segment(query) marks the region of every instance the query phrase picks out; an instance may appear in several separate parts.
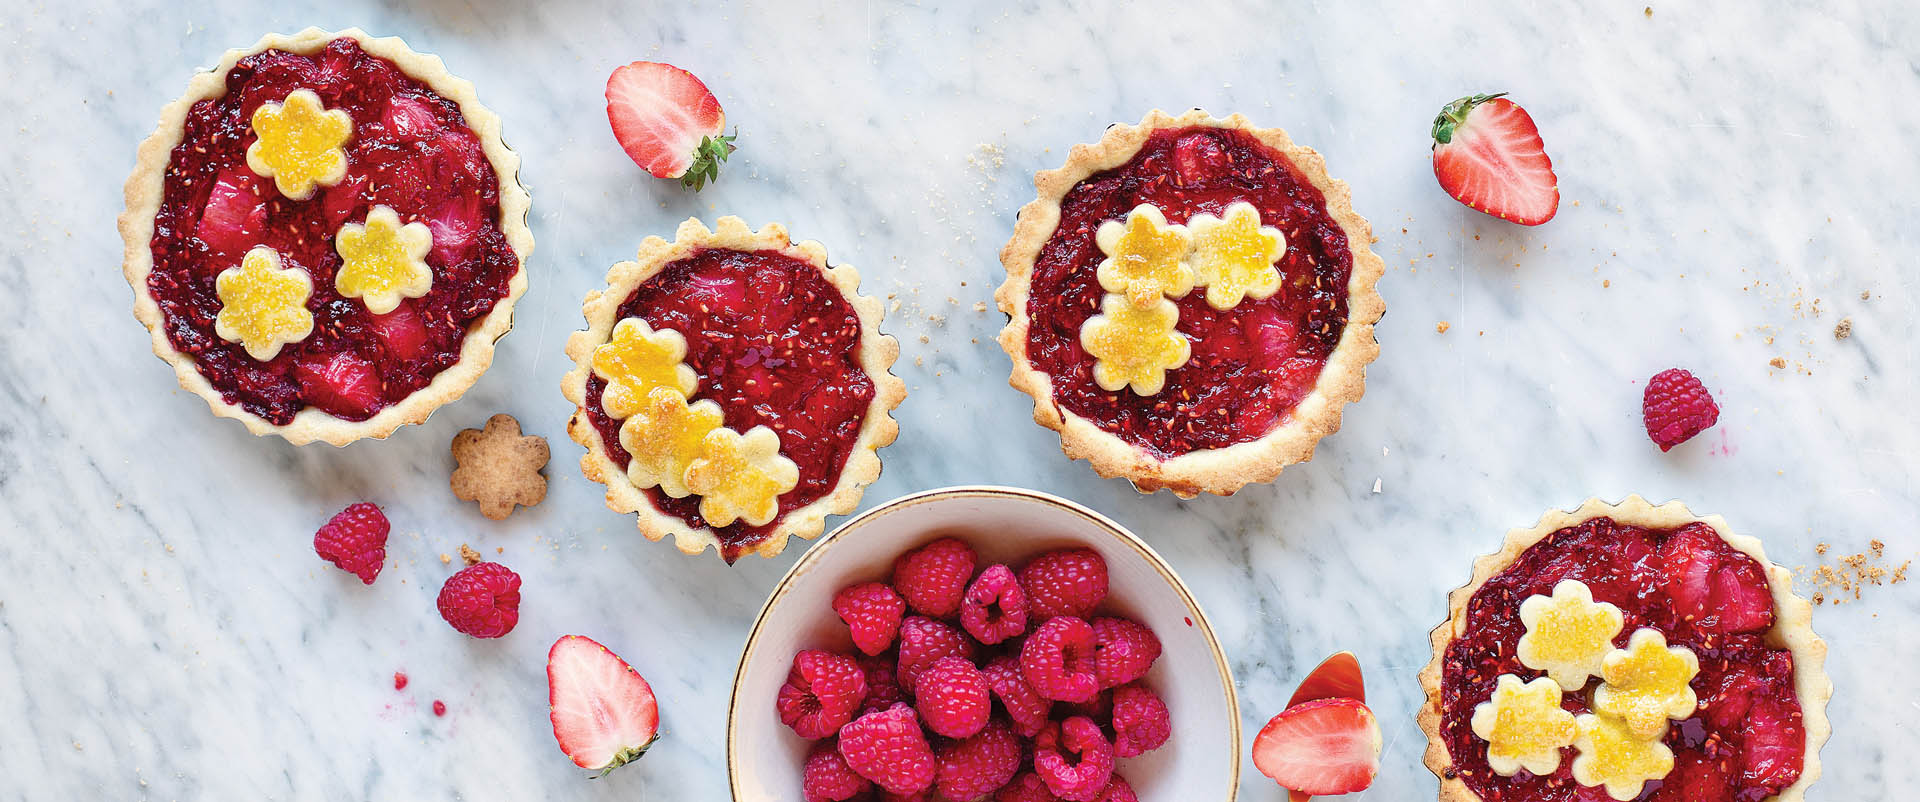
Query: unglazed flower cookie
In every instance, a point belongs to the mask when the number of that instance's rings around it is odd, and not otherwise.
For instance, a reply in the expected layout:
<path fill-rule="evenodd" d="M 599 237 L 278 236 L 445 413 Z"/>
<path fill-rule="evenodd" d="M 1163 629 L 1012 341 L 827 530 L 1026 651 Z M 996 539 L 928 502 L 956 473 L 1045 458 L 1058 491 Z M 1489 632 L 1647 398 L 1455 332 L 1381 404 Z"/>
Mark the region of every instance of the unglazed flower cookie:
<path fill-rule="evenodd" d="M 1371 228 L 1351 208 L 1348 185 L 1329 177 L 1319 154 L 1294 144 L 1281 129 L 1256 128 L 1238 114 L 1221 120 L 1196 111 L 1174 117 L 1154 110 L 1138 125 L 1116 125 L 1095 145 L 1075 145 L 1065 166 L 1036 175 L 1037 199 L 1022 208 L 1014 235 L 1000 255 L 1008 276 L 995 295 L 1009 322 L 998 339 L 1013 361 L 1011 384 L 1034 398 L 1034 420 L 1059 432 L 1068 457 L 1088 460 L 1101 476 L 1126 476 L 1142 493 L 1167 488 L 1179 495 L 1230 494 L 1248 483 L 1271 481 L 1287 465 L 1309 459 L 1317 441 L 1338 428 L 1343 408 L 1363 393 L 1365 367 L 1379 352 L 1372 331 L 1385 306 L 1374 287 L 1385 266 L 1370 250 Z"/>
<path fill-rule="evenodd" d="M 1429 739 L 1425 762 L 1439 777 L 1442 802 L 1553 802 L 1605 799 L 1657 802 L 1798 802 L 1820 773 L 1818 754 L 1830 731 L 1825 711 L 1832 689 L 1824 669 L 1826 646 L 1810 629 L 1811 604 L 1793 594 L 1790 571 L 1768 562 L 1757 539 L 1733 534 L 1719 516 L 1696 516 L 1678 501 L 1656 506 L 1634 495 L 1617 505 L 1591 500 L 1573 512 L 1550 511 L 1535 528 L 1510 531 L 1503 549 L 1476 562 L 1472 582 L 1451 594 L 1451 618 L 1433 633 L 1434 660 L 1421 675 L 1428 699 L 1418 718 Z"/>
<path fill-rule="evenodd" d="M 896 340 L 880 333 L 881 308 L 878 300 L 858 294 L 858 273 L 850 266 L 828 266 L 825 249 L 815 241 L 793 243 L 779 224 L 753 231 L 739 217 L 720 217 L 712 231 L 695 218 L 681 224 L 673 241 L 648 237 L 635 260 L 614 265 L 604 290 L 590 293 L 584 307 L 588 328 L 569 337 L 567 353 L 577 366 L 563 379 L 563 392 L 577 407 L 567 429 L 586 450 L 581 469 L 589 478 L 607 485 L 606 502 L 614 511 L 635 513 L 640 532 L 654 540 L 671 536 L 680 551 L 696 555 L 711 546 L 729 563 L 750 552 L 772 557 L 784 549 L 789 536 L 813 537 L 823 531 L 825 515 L 850 513 L 881 468 L 877 452 L 898 434 L 891 412 L 905 397 L 905 384 L 889 372 L 899 350 Z"/>
<path fill-rule="evenodd" d="M 413 52 L 400 39 L 309 29 L 293 35 L 269 35 L 251 47 L 228 52 L 216 69 L 194 76 L 185 95 L 165 108 L 126 187 L 123 270 L 136 295 L 135 315 L 149 328 L 155 353 L 172 364 L 183 387 L 205 398 L 216 415 L 239 419 L 255 434 L 276 434 L 295 444 L 383 438 L 461 395 L 489 367 L 495 342 L 511 327 L 513 305 L 526 286 L 524 263 L 534 243 L 525 221 L 530 199 L 516 180 L 519 158 L 500 142 L 498 117 L 480 105 L 470 84 L 449 74 L 438 58 Z"/>

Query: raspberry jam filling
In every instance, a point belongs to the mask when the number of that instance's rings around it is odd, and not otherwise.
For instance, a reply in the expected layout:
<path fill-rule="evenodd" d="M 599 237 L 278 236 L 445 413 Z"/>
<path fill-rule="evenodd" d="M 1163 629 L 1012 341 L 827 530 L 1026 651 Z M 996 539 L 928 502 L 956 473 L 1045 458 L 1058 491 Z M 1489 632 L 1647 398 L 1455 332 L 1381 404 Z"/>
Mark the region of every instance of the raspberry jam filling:
<path fill-rule="evenodd" d="M 767 538 L 789 512 L 819 500 L 833 490 L 862 426 L 876 387 L 859 362 L 862 326 L 852 306 L 815 266 L 775 251 L 704 250 L 668 265 L 641 284 L 619 308 L 616 318 L 640 317 L 655 329 L 667 328 L 681 333 L 687 341 L 686 362 L 700 378 L 694 398 L 715 400 L 723 411 L 724 425 L 742 433 L 762 424 L 779 434 L 782 454 L 798 465 L 799 479 L 795 488 L 779 497 L 779 514 L 762 527 L 739 522 L 714 529 L 722 556 L 730 562 Z M 620 423 L 600 408 L 605 381 L 589 373 L 585 395 L 587 411 L 614 464 L 624 469 L 632 458 L 619 442 Z M 644 491 L 656 508 L 696 529 L 709 527 L 700 515 L 698 495 L 674 499 L 655 488 Z"/>
<path fill-rule="evenodd" d="M 1162 458 L 1259 439 L 1284 422 L 1311 389 L 1345 329 L 1351 255 L 1345 232 L 1327 211 L 1322 195 L 1290 161 L 1243 130 L 1203 127 L 1155 130 L 1130 162 L 1082 180 L 1062 200 L 1059 226 L 1037 255 L 1030 289 L 1027 360 L 1051 377 L 1055 403 Z M 1102 390 L 1092 379 L 1093 357 L 1079 343 L 1080 326 L 1097 311 L 1103 294 L 1095 269 L 1104 257 L 1094 238 L 1102 222 L 1120 219 L 1141 202 L 1159 206 L 1169 223 L 1183 223 L 1199 212 L 1220 215 L 1234 201 L 1248 201 L 1259 211 L 1262 222 L 1285 233 L 1286 252 L 1276 265 L 1282 278 L 1282 289 L 1266 300 L 1247 299 L 1224 313 L 1208 305 L 1200 289 L 1179 300 L 1179 329 L 1192 343 L 1189 363 L 1169 373 L 1163 390 L 1151 396 Z"/>
<path fill-rule="evenodd" d="M 1610 800 L 1602 788 L 1581 786 L 1570 777 L 1574 748 L 1564 748 L 1559 770 L 1553 775 L 1500 777 L 1487 765 L 1486 744 L 1475 736 L 1469 723 L 1476 705 L 1490 697 L 1498 676 L 1507 672 L 1528 680 L 1542 675 L 1520 664 L 1514 648 L 1525 631 L 1517 607 L 1530 596 L 1549 593 L 1561 579 L 1577 579 L 1589 586 L 1594 599 L 1619 606 L 1626 622 L 1614 645 L 1623 647 L 1638 627 L 1656 627 L 1671 645 L 1687 647 L 1698 656 L 1700 670 L 1691 683 L 1702 705 L 1692 717 L 1673 723 L 1664 741 L 1675 754 L 1675 768 L 1664 780 L 1648 781 L 1639 799 L 1663 802 L 1759 802 L 1795 782 L 1802 772 L 1805 732 L 1796 689 L 1792 654 L 1768 639 L 1774 620 L 1772 596 L 1762 564 L 1728 544 L 1703 522 L 1671 530 L 1650 530 L 1598 518 L 1554 533 L 1523 552 L 1513 564 L 1484 583 L 1468 604 L 1464 632 L 1446 649 L 1442 682 L 1442 734 L 1453 763 L 1450 773 L 1486 802 L 1558 802 L 1562 800 Z M 1588 712 L 1592 679 L 1587 692 L 1563 696 L 1563 708 L 1576 714 Z"/>
<path fill-rule="evenodd" d="M 275 424 L 287 424 L 306 406 L 349 421 L 363 421 L 421 388 L 457 360 L 468 329 L 505 297 L 520 263 L 499 224 L 499 180 L 457 105 L 346 37 L 309 56 L 272 49 L 244 58 L 227 74 L 225 94 L 195 103 L 186 115 L 182 140 L 172 152 L 150 246 L 155 264 L 147 282 L 173 348 L 189 357 L 223 399 Z M 264 102 L 280 102 L 296 89 L 312 89 L 327 108 L 345 111 L 353 120 L 346 177 L 336 186 L 319 188 L 308 201 L 290 201 L 246 166 L 253 112 Z M 217 337 L 215 277 L 260 244 L 275 249 L 285 265 L 302 267 L 312 277 L 313 332 L 266 363 L 253 360 L 240 345 Z M 359 300 L 343 298 L 334 290 L 334 275 L 341 264 L 333 239 L 343 223 L 364 221 L 375 204 L 393 207 L 402 223 L 420 221 L 430 228 L 434 240 L 426 261 L 434 276 L 431 291 L 384 315 L 373 315 Z"/>

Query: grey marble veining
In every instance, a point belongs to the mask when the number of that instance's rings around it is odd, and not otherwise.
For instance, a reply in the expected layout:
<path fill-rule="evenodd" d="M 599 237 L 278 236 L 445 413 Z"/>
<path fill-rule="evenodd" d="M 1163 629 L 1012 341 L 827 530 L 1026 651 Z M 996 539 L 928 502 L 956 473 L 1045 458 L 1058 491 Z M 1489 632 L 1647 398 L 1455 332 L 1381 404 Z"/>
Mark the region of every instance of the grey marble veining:
<path fill-rule="evenodd" d="M 903 344 L 902 434 L 866 504 L 945 483 L 998 482 L 1054 491 L 1111 514 L 1153 542 L 1194 585 L 1234 661 L 1249 738 L 1325 653 L 1359 653 L 1388 739 L 1381 778 L 1363 800 L 1432 798 L 1414 715 L 1430 629 L 1476 556 L 1550 507 L 1636 492 L 1722 514 L 1790 567 L 1819 564 L 1818 542 L 1851 553 L 1877 537 L 1898 561 L 1920 553 L 1914 258 L 1920 154 L 1920 9 L 1910 4 L 1642 4 L 1360 3 L 940 3 L 286 2 L 233 11 L 222 4 L 21 0 L 0 11 L 4 167 L 0 190 L 0 799 L 723 799 L 726 694 L 740 643 L 764 594 L 802 549 L 729 567 L 643 540 L 573 468 L 579 452 L 563 435 L 562 344 L 608 265 L 689 215 L 781 222 L 862 270 L 867 291 L 899 298 L 886 326 Z M 213 418 L 150 353 L 117 266 L 121 184 L 160 107 L 225 49 L 312 24 L 400 35 L 474 82 L 524 159 L 538 242 L 530 286 L 493 368 L 465 398 L 385 442 L 294 448 Z M 1156 106 L 1243 113 L 1321 151 L 1376 229 L 1388 308 L 1366 396 L 1310 462 L 1229 499 L 1146 497 L 1066 460 L 1005 380 L 990 297 L 1014 211 L 1071 145 Z M 1818 799 L 1901 799 L 1917 784 L 1920 596 L 1903 584 L 1816 613 L 1837 688 Z M 1539 118 L 1565 194 L 1558 219 L 1521 230 L 1456 206 L 1431 180 L 1425 130 L 1441 103 L 1481 90 L 1509 90 Z M 631 659 L 661 694 L 666 739 L 638 766 L 591 784 L 555 749 L 545 718 L 543 651 L 565 632 L 591 634 Z M 742 145 L 716 186 L 697 196 L 641 174 L 610 137 L 600 92 L 613 65 L 665 59 L 698 73 L 718 92 Z M 554 444 L 549 499 L 496 524 L 447 492 L 450 436 L 503 410 Z M 438 620 L 432 598 L 459 543 L 494 552 L 527 580 L 520 627 L 499 642 L 472 642 Z M 1673 364 L 1701 373 L 1725 407 L 1720 427 L 1663 456 L 1639 430 L 1639 383 Z M 369 588 L 313 557 L 309 533 L 332 512 L 359 498 L 387 506 L 397 561 Z M 1282 798 L 1249 764 L 1242 800 Z"/>

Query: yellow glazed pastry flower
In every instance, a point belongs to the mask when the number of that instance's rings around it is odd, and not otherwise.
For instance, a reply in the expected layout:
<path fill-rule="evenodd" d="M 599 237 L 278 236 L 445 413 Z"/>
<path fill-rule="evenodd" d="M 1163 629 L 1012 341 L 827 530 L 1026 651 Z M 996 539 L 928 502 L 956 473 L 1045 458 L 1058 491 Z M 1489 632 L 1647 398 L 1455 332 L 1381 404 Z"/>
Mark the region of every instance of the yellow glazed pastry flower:
<path fill-rule="evenodd" d="M 682 363 L 686 353 L 686 341 L 681 334 L 670 329 L 654 330 L 643 319 L 633 317 L 621 320 L 612 331 L 610 341 L 595 348 L 591 362 L 593 373 L 607 383 L 602 398 L 602 408 L 611 418 L 624 419 L 639 411 L 654 387 L 669 387 L 679 390 L 683 396 L 690 397 L 695 393 L 698 378 L 692 368 Z"/>
<path fill-rule="evenodd" d="M 1619 719 L 1609 715 L 1582 714 L 1575 720 L 1579 733 L 1575 743 L 1578 753 L 1572 763 L 1571 774 L 1576 781 L 1587 786 L 1603 786 L 1610 797 L 1623 802 L 1637 798 L 1647 780 L 1662 779 L 1673 770 L 1675 756 L 1662 741 L 1639 738 Z"/>
<path fill-rule="evenodd" d="M 1562 748 L 1573 744 L 1577 734 L 1574 715 L 1561 707 L 1562 689 L 1553 680 L 1543 677 L 1525 683 L 1516 675 L 1504 674 L 1498 677 L 1491 699 L 1476 706 L 1470 724 L 1475 735 L 1488 742 L 1488 763 L 1493 770 L 1503 776 L 1512 776 L 1523 768 L 1537 775 L 1551 774 L 1559 768 Z"/>
<path fill-rule="evenodd" d="M 335 289 L 342 297 L 359 297 L 373 314 L 385 314 L 394 310 L 404 298 L 419 298 L 431 289 L 433 275 L 424 260 L 432 245 L 432 233 L 426 225 L 417 221 L 401 225 L 397 214 L 390 206 L 378 205 L 369 212 L 364 224 L 348 223 L 342 226 L 334 244 L 344 262 L 335 277 Z"/>
<path fill-rule="evenodd" d="M 1626 649 L 1614 651 L 1606 656 L 1601 671 L 1603 682 L 1594 692 L 1594 709 L 1621 719 L 1634 735 L 1645 740 L 1657 740 L 1664 736 L 1670 719 L 1683 719 L 1693 715 L 1698 705 L 1696 692 L 1688 685 L 1699 669 L 1698 658 L 1689 649 L 1679 646 L 1669 647 L 1663 635 L 1652 628 L 1641 628 L 1633 634 Z"/>
<path fill-rule="evenodd" d="M 216 292 L 221 305 L 215 319 L 215 334 L 228 341 L 241 344 L 251 358 L 265 362 L 278 355 L 283 345 L 305 339 L 313 329 L 314 317 L 305 305 L 311 295 L 312 283 L 308 272 L 297 267 L 282 268 L 280 256 L 268 246 L 258 246 L 245 253 L 241 265 L 223 270 L 216 278 Z"/>
<path fill-rule="evenodd" d="M 246 150 L 248 167 L 262 178 L 272 178 L 281 194 L 292 200 L 307 200 L 313 195 L 317 186 L 332 186 L 344 178 L 348 161 L 343 147 L 352 134 L 352 120 L 343 110 L 325 110 L 318 95 L 308 89 L 299 89 L 290 93 L 282 103 L 264 103 L 252 114 L 251 125 L 257 138 Z"/>
<path fill-rule="evenodd" d="M 651 391 L 641 409 L 623 422 L 619 430 L 620 445 L 632 456 L 626 471 L 633 484 L 640 489 L 659 487 L 663 493 L 674 498 L 682 498 L 693 493 L 684 480 L 688 467 L 700 454 L 705 437 L 723 424 L 723 411 L 714 401 L 704 400 L 690 404 L 685 394 L 673 387 L 656 386 Z"/>
<path fill-rule="evenodd" d="M 1267 299 L 1281 287 L 1281 277 L 1274 264 L 1286 251 L 1285 235 L 1273 227 L 1263 226 L 1257 209 L 1245 201 L 1232 203 L 1224 211 L 1224 217 L 1202 214 L 1193 216 L 1187 223 L 1193 242 L 1193 251 L 1189 258 L 1195 277 L 1194 285 L 1207 287 L 1206 300 L 1213 308 L 1224 311 L 1237 306 L 1244 298 Z"/>
<path fill-rule="evenodd" d="M 1188 339 L 1174 329 L 1178 319 L 1178 307 L 1163 297 L 1144 307 L 1138 306 L 1119 295 L 1109 294 L 1103 297 L 1101 313 L 1086 320 L 1080 331 L 1081 345 L 1094 356 L 1093 379 L 1103 389 L 1113 393 L 1130 386 L 1137 395 L 1152 396 L 1164 387 L 1166 372 L 1184 365 L 1192 354 Z"/>
<path fill-rule="evenodd" d="M 1184 297 L 1195 284 L 1195 273 L 1185 260 L 1193 240 L 1186 227 L 1168 224 L 1160 210 L 1149 204 L 1142 204 L 1130 211 L 1124 222 L 1111 220 L 1102 224 L 1096 233 L 1096 244 L 1107 257 L 1097 266 L 1096 277 L 1106 292 L 1125 295 L 1137 306 L 1149 306 L 1161 296 Z"/>
<path fill-rule="evenodd" d="M 1558 582 L 1550 596 L 1535 595 L 1525 600 L 1519 608 L 1519 615 L 1527 631 L 1516 644 L 1516 656 L 1523 665 L 1544 672 L 1569 693 L 1583 689 L 1590 676 L 1598 674 L 1607 655 L 1614 650 L 1613 641 L 1623 627 L 1623 616 L 1617 605 L 1593 600 L 1590 589 L 1580 581 L 1568 579 Z"/>
<path fill-rule="evenodd" d="M 756 527 L 772 521 L 778 513 L 778 496 L 796 487 L 799 476 L 796 464 L 779 453 L 780 443 L 777 433 L 765 426 L 756 426 L 743 435 L 727 428 L 718 428 L 706 434 L 701 443 L 701 454 L 686 468 L 685 483 L 693 492 L 701 495 L 700 513 L 710 526 L 723 527 L 739 520 Z"/>

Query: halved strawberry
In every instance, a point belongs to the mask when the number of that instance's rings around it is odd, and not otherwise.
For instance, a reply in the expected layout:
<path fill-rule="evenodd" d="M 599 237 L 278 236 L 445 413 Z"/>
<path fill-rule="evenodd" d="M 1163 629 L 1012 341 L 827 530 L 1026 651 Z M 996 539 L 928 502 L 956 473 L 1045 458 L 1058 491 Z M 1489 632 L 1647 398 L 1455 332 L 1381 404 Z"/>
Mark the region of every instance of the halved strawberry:
<path fill-rule="evenodd" d="M 194 234 L 216 251 L 227 253 L 240 253 L 260 243 L 259 238 L 265 227 L 266 207 L 258 179 L 243 166 L 221 171 L 209 193 L 207 201 Z"/>
<path fill-rule="evenodd" d="M 421 355 L 428 341 L 428 333 L 421 318 L 410 302 L 404 300 L 395 309 L 385 315 L 369 315 L 369 326 L 385 347 L 387 353 L 397 359 L 411 359 Z"/>
<path fill-rule="evenodd" d="M 569 635 L 559 638 L 549 650 L 547 666 L 551 723 L 560 748 L 580 767 L 598 771 L 600 777 L 644 755 L 658 737 L 659 716 L 656 698 L 648 682 L 630 665 L 602 645 L 585 636 Z"/>
<path fill-rule="evenodd" d="M 437 116 L 424 100 L 414 96 L 396 95 L 389 98 L 383 111 L 382 121 L 388 133 L 397 139 L 410 142 L 426 138 L 435 134 L 440 127 Z"/>
<path fill-rule="evenodd" d="M 1433 123 L 1432 163 L 1441 188 L 1468 207 L 1522 225 L 1540 225 L 1556 214 L 1559 197 L 1557 178 L 1533 120 L 1525 110 L 1499 93 L 1461 98 L 1445 106 Z"/>
<path fill-rule="evenodd" d="M 687 71 L 667 64 L 639 61 L 615 69 L 608 79 L 606 94 L 609 119 L 617 140 L 633 161 L 657 178 L 680 178 L 683 185 L 698 190 L 717 177 L 719 166 L 734 149 L 734 136 L 723 136 L 726 117 L 716 97 L 699 79 Z"/>
<path fill-rule="evenodd" d="M 351 352 L 343 351 L 338 353 L 317 355 L 297 364 L 295 374 L 301 388 L 300 395 L 307 403 L 339 416 L 351 419 L 361 419 L 372 412 L 382 399 L 381 378 L 373 364 Z"/>
<path fill-rule="evenodd" d="M 1303 794 L 1330 795 L 1358 792 L 1369 787 L 1378 771 L 1383 740 L 1377 721 L 1366 704 L 1353 699 L 1331 698 L 1307 702 L 1290 708 L 1270 720 L 1253 742 L 1252 757 L 1256 768 L 1283 786 Z"/>
<path fill-rule="evenodd" d="M 1360 666 L 1354 654 L 1349 651 L 1341 651 L 1330 656 L 1309 673 L 1288 702 L 1289 708 L 1311 701 L 1330 698 L 1345 698 L 1365 702 L 1364 682 Z"/>

